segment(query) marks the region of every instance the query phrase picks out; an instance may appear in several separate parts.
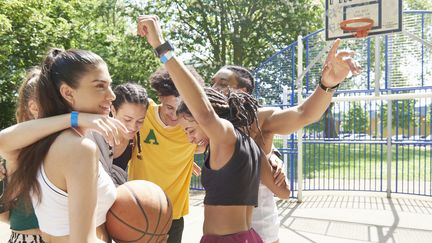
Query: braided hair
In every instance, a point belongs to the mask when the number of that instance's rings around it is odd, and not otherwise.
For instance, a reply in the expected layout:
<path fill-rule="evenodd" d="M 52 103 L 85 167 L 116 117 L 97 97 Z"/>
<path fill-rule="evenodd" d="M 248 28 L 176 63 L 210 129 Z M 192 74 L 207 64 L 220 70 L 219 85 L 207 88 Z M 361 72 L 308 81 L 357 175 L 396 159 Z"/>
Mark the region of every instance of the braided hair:
<path fill-rule="evenodd" d="M 129 82 L 129 83 L 122 84 L 115 87 L 113 91 L 117 98 L 112 102 L 113 107 L 117 110 L 125 103 L 144 105 L 147 109 L 149 105 L 148 95 L 145 88 L 138 84 Z M 138 147 L 138 152 L 137 156 L 140 160 L 142 157 L 141 152 L 140 135 L 139 130 L 136 135 L 136 143 Z"/>
<path fill-rule="evenodd" d="M 246 130 L 249 135 L 250 135 L 251 126 L 255 123 L 259 131 L 257 112 L 259 105 L 256 99 L 255 99 L 250 95 L 244 92 L 240 91 L 235 91 L 231 90 L 226 96 L 212 88 L 205 87 L 204 90 L 213 108 L 218 116 L 231 122 L 235 128 L 242 128 Z M 177 111 L 177 115 L 186 114 L 192 117 L 192 114 L 184 102 L 183 100 L 178 107 Z"/>
<path fill-rule="evenodd" d="M 125 103 L 138 104 L 144 105 L 147 109 L 149 104 L 147 92 L 145 88 L 138 84 L 129 82 L 129 83 L 122 84 L 115 87 L 116 88 L 112 91 L 116 94 L 116 98 L 112 103 L 113 106 L 116 110 L 120 108 L 121 105 Z"/>

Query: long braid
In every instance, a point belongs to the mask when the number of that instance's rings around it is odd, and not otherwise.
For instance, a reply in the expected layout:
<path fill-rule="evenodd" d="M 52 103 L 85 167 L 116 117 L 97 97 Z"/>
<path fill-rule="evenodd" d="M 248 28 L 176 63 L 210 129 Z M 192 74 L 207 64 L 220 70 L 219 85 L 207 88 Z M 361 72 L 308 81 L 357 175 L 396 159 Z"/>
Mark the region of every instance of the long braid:
<path fill-rule="evenodd" d="M 204 88 L 206 94 L 213 108 L 219 117 L 225 119 L 229 121 L 237 128 L 241 128 L 246 130 L 249 135 L 251 127 L 255 122 L 259 131 L 258 123 L 257 110 L 259 106 L 258 102 L 250 95 L 244 92 L 238 91 L 230 91 L 228 95 L 226 96 L 212 88 Z M 177 114 L 185 113 L 192 116 L 191 112 L 189 110 L 184 102 L 181 102 L 177 110 Z"/>

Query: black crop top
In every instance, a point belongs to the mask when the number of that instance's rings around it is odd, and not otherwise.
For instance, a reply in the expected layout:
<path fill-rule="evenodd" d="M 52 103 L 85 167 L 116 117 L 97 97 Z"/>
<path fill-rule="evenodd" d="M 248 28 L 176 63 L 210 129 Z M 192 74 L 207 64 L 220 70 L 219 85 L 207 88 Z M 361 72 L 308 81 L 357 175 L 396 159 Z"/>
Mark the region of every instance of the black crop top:
<path fill-rule="evenodd" d="M 202 184 L 206 191 L 206 194 L 204 200 L 204 204 L 209 205 L 243 205 L 258 206 L 258 190 L 260 178 L 260 160 L 263 155 L 260 148 L 257 145 L 251 138 L 239 130 L 235 129 L 237 138 L 235 150 L 230 160 L 219 170 L 212 170 L 209 165 L 210 151 L 206 156 L 205 163 L 202 169 Z"/>
<path fill-rule="evenodd" d="M 124 170 L 125 170 L 126 172 L 128 163 L 132 156 L 132 141 L 133 143 L 132 139 L 127 146 L 124 152 L 118 157 L 114 159 L 113 160 L 113 164 L 118 166 Z"/>

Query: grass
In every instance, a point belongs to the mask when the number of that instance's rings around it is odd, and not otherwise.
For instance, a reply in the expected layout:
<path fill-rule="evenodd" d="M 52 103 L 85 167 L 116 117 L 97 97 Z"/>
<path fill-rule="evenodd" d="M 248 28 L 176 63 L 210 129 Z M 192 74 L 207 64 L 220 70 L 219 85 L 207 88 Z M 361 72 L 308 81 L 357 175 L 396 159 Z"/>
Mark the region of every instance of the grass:
<path fill-rule="evenodd" d="M 353 179 L 387 179 L 387 145 L 383 144 L 369 143 L 349 144 L 341 142 L 326 143 L 322 140 L 303 144 L 303 170 L 305 179 L 326 178 Z M 432 176 L 431 167 L 432 162 L 431 157 L 431 149 L 432 145 L 393 144 L 392 148 L 391 171 L 391 176 L 400 180 L 413 180 L 430 181 Z M 274 145 L 279 148 L 282 147 L 282 139 L 274 139 Z M 288 149 L 287 153 L 293 153 L 294 162 L 296 167 L 297 151 Z"/>

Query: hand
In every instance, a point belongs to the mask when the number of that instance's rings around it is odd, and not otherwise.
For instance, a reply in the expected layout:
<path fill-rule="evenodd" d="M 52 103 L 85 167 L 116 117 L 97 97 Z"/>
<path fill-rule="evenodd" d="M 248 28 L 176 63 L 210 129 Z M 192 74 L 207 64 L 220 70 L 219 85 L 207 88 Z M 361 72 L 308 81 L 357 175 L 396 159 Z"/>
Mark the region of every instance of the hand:
<path fill-rule="evenodd" d="M 278 158 L 273 152 L 269 159 L 269 163 L 270 163 L 273 169 L 273 175 L 274 181 L 276 186 L 280 186 L 284 183 L 286 183 L 286 176 L 282 169 L 282 160 Z"/>
<path fill-rule="evenodd" d="M 326 59 L 321 76 L 322 80 L 321 81 L 324 86 L 329 87 L 333 87 L 337 85 L 343 81 L 347 77 L 350 72 L 354 75 L 361 73 L 361 68 L 356 61 L 351 57 L 355 56 L 353 51 L 344 51 L 336 52 L 342 40 L 338 39 L 334 41 L 333 45 L 330 50 Z"/>
<path fill-rule="evenodd" d="M 201 167 L 195 162 L 193 162 L 193 175 L 197 176 L 201 176 Z"/>
<path fill-rule="evenodd" d="M 111 146 L 120 144 L 120 137 L 125 137 L 129 132 L 127 128 L 118 120 L 104 115 L 93 114 L 87 113 L 79 113 L 78 118 L 78 126 L 81 128 L 89 129 L 100 133 Z"/>
<path fill-rule="evenodd" d="M 154 15 L 140 15 L 138 18 L 137 28 L 137 32 L 139 36 L 148 38 L 147 39 L 147 40 L 152 47 L 155 48 L 159 47 L 164 41 L 160 27 L 159 20 L 158 16 Z"/>

